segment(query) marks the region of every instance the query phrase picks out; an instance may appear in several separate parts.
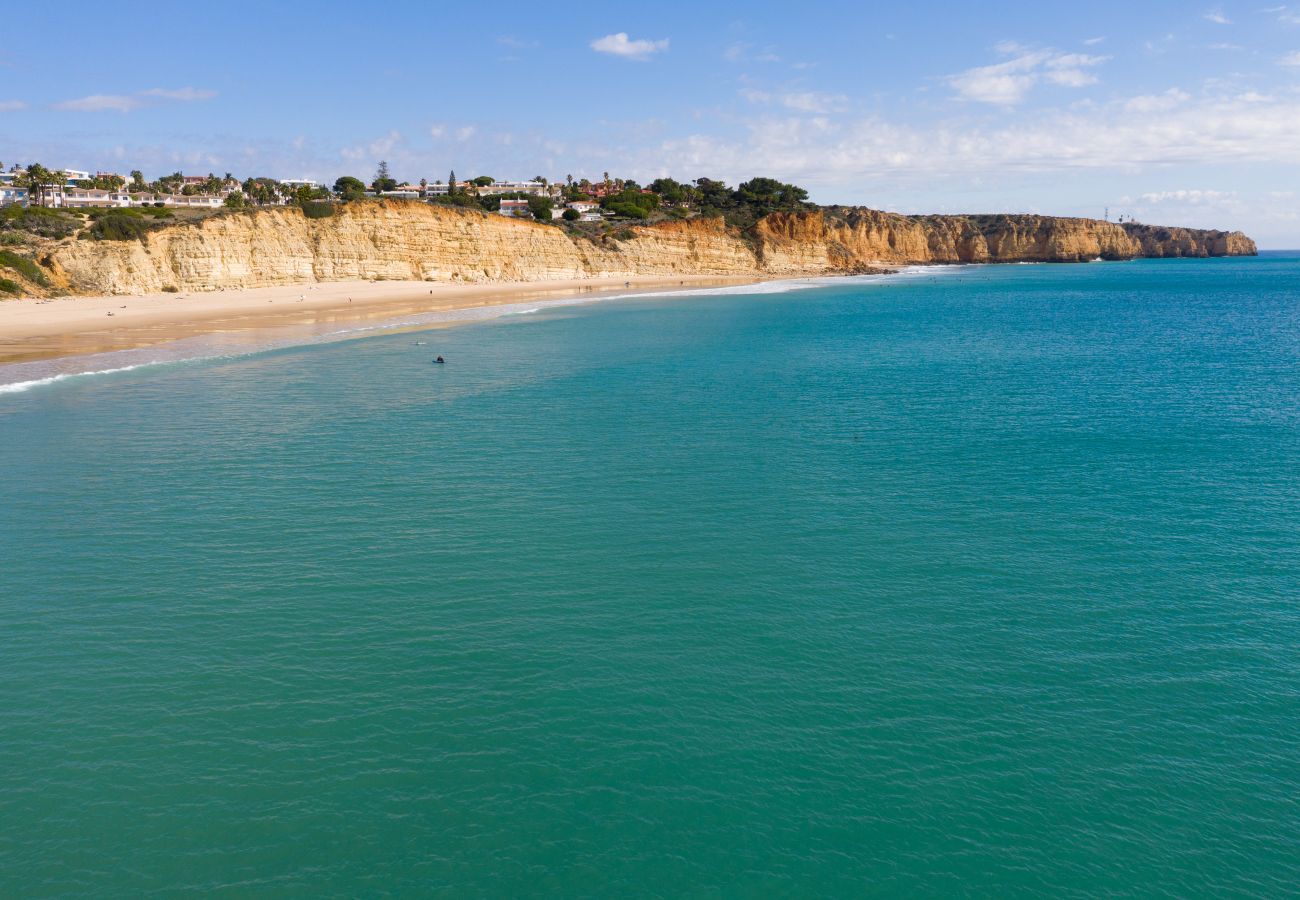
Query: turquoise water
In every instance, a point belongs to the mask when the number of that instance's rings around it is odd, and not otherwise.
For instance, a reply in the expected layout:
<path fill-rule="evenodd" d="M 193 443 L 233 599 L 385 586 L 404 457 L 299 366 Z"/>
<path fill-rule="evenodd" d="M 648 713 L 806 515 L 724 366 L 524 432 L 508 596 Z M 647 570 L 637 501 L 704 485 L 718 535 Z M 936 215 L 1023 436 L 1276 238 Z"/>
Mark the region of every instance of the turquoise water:
<path fill-rule="evenodd" d="M 969 268 L 781 293 L 635 298 L 423 333 L 390 335 L 80 378 L 0 395 L 0 896 L 132 895 L 222 889 L 230 895 L 663 896 L 1296 896 L 1300 862 L 1300 258 L 1279 254 L 1256 259 Z"/>

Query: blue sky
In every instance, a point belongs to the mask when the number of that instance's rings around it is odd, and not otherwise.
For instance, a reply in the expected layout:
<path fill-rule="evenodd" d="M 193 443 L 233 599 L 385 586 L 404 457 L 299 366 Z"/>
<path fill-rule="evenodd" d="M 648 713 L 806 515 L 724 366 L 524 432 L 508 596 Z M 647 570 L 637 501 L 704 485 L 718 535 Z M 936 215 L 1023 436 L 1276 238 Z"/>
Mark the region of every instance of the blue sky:
<path fill-rule="evenodd" d="M 90 169 L 235 173 L 330 180 L 346 173 L 369 179 L 381 158 L 402 178 L 549 176 L 714 177 L 732 182 L 762 174 L 805 185 L 816 201 L 862 204 L 908 212 L 1018 211 L 1074 215 L 1131 214 L 1143 221 L 1245 229 L 1268 247 L 1300 247 L 1300 1 L 1209 4 L 1180 2 L 1002 3 L 654 3 L 479 3 L 445 8 L 419 3 L 248 3 L 169 5 L 70 1 L 59 5 L 60 48 L 20 39 L 0 43 L 0 160 Z"/>

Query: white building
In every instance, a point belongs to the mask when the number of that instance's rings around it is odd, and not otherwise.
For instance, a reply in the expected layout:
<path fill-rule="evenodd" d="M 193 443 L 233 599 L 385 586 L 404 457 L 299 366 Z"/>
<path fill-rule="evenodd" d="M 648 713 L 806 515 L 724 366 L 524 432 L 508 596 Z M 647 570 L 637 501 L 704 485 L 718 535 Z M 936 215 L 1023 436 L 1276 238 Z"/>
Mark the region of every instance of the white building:
<path fill-rule="evenodd" d="M 318 182 L 310 179 L 285 179 L 280 182 L 281 184 L 291 188 L 296 189 L 301 187 L 314 188 L 318 187 Z"/>
<path fill-rule="evenodd" d="M 542 182 L 530 181 L 499 181 L 490 185 L 476 188 L 480 196 L 490 196 L 511 193 L 520 193 L 532 196 L 548 196 L 548 189 Z"/>
<path fill-rule="evenodd" d="M 26 206 L 28 201 L 28 192 L 26 188 L 12 186 L 12 184 L 6 184 L 0 181 L 0 206 L 7 206 L 15 204 Z"/>
<path fill-rule="evenodd" d="M 221 208 L 224 203 L 224 197 L 207 195 L 149 194 L 135 194 L 130 196 L 130 205 L 140 207 L 156 206 L 160 204 L 165 207 L 180 208 Z"/>
<path fill-rule="evenodd" d="M 120 208 L 132 206 L 131 196 L 124 190 L 114 191 L 56 186 L 45 189 L 41 202 L 43 206 L 58 208 Z"/>
<path fill-rule="evenodd" d="M 500 201 L 500 207 L 499 214 L 506 217 L 518 218 L 531 217 L 531 213 L 529 209 L 528 200 L 524 199 L 506 199 Z"/>

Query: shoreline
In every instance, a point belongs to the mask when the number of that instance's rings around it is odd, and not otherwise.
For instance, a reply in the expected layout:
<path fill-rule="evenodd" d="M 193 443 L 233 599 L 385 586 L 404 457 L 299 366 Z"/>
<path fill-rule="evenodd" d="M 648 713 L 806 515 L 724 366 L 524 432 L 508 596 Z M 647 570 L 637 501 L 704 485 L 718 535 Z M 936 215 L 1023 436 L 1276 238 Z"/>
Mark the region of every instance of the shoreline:
<path fill-rule="evenodd" d="M 404 316 L 484 308 L 538 300 L 543 301 L 640 293 L 665 289 L 756 284 L 772 279 L 754 276 L 673 275 L 626 277 L 611 276 L 539 282 L 452 284 L 417 281 L 346 281 L 207 292 L 165 293 L 136 296 L 112 295 L 10 300 L 0 303 L 0 366 L 140 349 L 208 335 L 260 332 L 272 329 L 310 328 L 338 324 L 387 321 Z"/>

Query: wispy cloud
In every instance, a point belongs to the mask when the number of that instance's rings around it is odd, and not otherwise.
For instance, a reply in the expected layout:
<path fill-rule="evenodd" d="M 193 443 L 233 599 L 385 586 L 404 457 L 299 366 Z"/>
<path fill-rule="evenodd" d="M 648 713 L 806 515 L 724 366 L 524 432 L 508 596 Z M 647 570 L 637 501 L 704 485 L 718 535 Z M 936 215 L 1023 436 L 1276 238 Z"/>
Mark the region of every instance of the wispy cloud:
<path fill-rule="evenodd" d="M 778 171 L 788 178 L 842 184 L 890 180 L 930 184 L 939 172 L 948 177 L 1006 176 L 1008 172 L 1059 173 L 1070 170 L 1135 171 L 1148 166 L 1267 163 L 1300 165 L 1300 97 L 1246 99 L 1236 94 L 1193 99 L 1171 91 L 1154 101 L 1138 97 L 1082 108 L 1043 113 L 1000 128 L 977 128 L 952 122 L 921 127 L 877 117 L 840 122 L 823 117 L 758 117 L 738 139 L 700 134 L 667 141 L 645 152 L 656 157 L 655 165 L 677 171 L 716 171 L 720 177 L 741 177 L 756 171 Z"/>
<path fill-rule="evenodd" d="M 402 142 L 403 138 L 400 132 L 392 129 L 389 133 L 364 144 L 341 148 L 339 154 L 343 159 L 355 162 L 366 160 L 376 160 L 388 154 Z"/>
<path fill-rule="evenodd" d="M 127 95 L 111 95 L 95 94 L 80 98 L 60 102 L 55 104 L 53 108 L 67 111 L 90 112 L 106 111 L 129 112 L 139 107 L 142 103 L 140 98 Z"/>
<path fill-rule="evenodd" d="M 1162 94 L 1148 95 L 1141 95 L 1131 98 L 1124 103 L 1124 109 L 1129 112 L 1142 113 L 1169 110 L 1176 108 L 1191 99 L 1189 94 L 1177 88 L 1172 88 Z"/>
<path fill-rule="evenodd" d="M 1293 51 L 1279 59 L 1279 64 L 1284 66 L 1293 67 L 1300 67 L 1300 51 Z"/>
<path fill-rule="evenodd" d="M 1094 46 L 1102 43 L 1107 39 L 1103 36 L 1086 39 L 1082 42 L 1085 46 Z"/>
<path fill-rule="evenodd" d="M 1210 22 L 1221 25 L 1227 25 L 1232 24 L 1232 20 L 1225 15 L 1222 11 L 1217 9 L 1206 12 L 1203 16 L 1204 19 Z"/>
<path fill-rule="evenodd" d="M 187 86 L 176 89 L 153 88 L 140 92 L 141 96 L 181 102 L 192 102 L 210 99 L 216 96 L 216 91 L 200 89 Z"/>
<path fill-rule="evenodd" d="M 742 89 L 739 94 L 750 103 L 762 105 L 776 105 L 793 111 L 814 114 L 823 114 L 842 111 L 848 108 L 849 101 L 845 95 L 831 94 L 814 91 L 779 92 L 775 93 L 751 89 Z"/>
<path fill-rule="evenodd" d="M 1144 193 L 1137 199 L 1141 202 L 1149 204 L 1164 204 L 1175 203 L 1181 205 L 1193 205 L 1216 204 L 1238 196 L 1236 191 L 1227 191 L 1192 189 L 1179 189 L 1179 190 Z M 1131 198 L 1126 197 L 1120 202 L 1131 202 Z"/>
<path fill-rule="evenodd" d="M 525 39 L 512 35 L 500 35 L 496 40 L 501 45 L 518 49 L 536 48 L 541 45 L 537 40 Z"/>
<path fill-rule="evenodd" d="M 54 104 L 55 109 L 66 111 L 89 112 L 115 111 L 124 113 L 132 111 L 148 104 L 162 101 L 191 102 L 209 99 L 216 96 L 216 91 L 196 89 L 190 86 L 176 89 L 152 88 L 132 94 L 96 94 L 64 101 Z"/>
<path fill-rule="evenodd" d="M 775 63 L 781 61 L 781 57 L 771 48 L 756 49 L 753 44 L 742 42 L 737 42 L 728 46 L 723 53 L 724 60 L 733 63 L 747 63 L 751 62 L 766 63 Z"/>
<path fill-rule="evenodd" d="M 1027 50 L 1015 44 L 1005 43 L 998 47 L 1000 52 L 1017 54 L 1005 62 L 970 69 L 948 77 L 947 82 L 963 99 L 1003 106 L 1012 106 L 1022 102 L 1033 87 L 1041 82 L 1076 88 L 1096 83 L 1098 78 L 1088 70 L 1104 62 L 1109 58 L 1076 53 L 1062 53 L 1051 50 Z"/>
<path fill-rule="evenodd" d="M 619 32 L 593 40 L 589 45 L 594 51 L 637 61 L 645 61 L 655 54 L 666 51 L 669 46 L 669 39 L 654 40 L 638 39 L 632 40 L 626 32 Z"/>
<path fill-rule="evenodd" d="M 27 105 L 24 101 L 18 100 L 10 100 L 6 101 L 0 101 L 0 112 L 18 111 L 25 109 Z"/>
<path fill-rule="evenodd" d="M 1290 25 L 1300 25 L 1300 12 L 1294 11 L 1284 5 L 1262 9 L 1261 12 L 1271 15 L 1276 15 L 1278 21 L 1283 24 Z"/>

